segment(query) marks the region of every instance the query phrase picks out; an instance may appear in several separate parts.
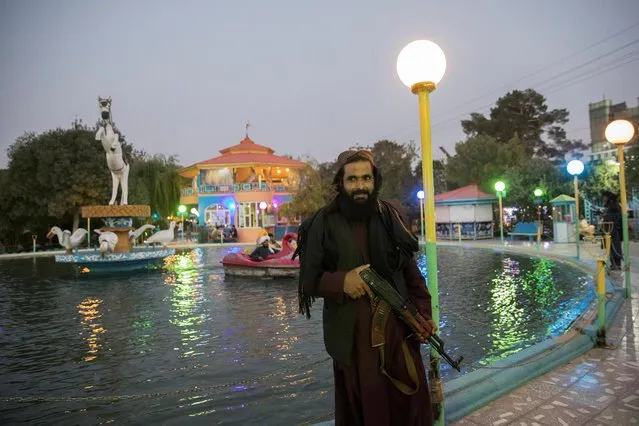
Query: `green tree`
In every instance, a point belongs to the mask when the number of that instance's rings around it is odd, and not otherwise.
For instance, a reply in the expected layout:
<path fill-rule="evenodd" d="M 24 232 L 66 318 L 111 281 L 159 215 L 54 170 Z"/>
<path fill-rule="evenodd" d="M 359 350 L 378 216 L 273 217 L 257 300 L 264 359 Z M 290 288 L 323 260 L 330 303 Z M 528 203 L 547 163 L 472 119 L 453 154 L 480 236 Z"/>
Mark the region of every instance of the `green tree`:
<path fill-rule="evenodd" d="M 615 164 L 609 164 L 605 162 L 592 163 L 585 167 L 584 173 L 580 177 L 580 192 L 583 197 L 590 200 L 601 200 L 601 193 L 605 190 L 615 193 L 619 193 L 619 167 Z"/>
<path fill-rule="evenodd" d="M 482 135 L 470 136 L 466 141 L 457 143 L 455 147 L 455 154 L 449 158 L 446 164 L 446 180 L 451 188 L 458 188 L 476 182 L 484 191 L 493 192 L 492 186 L 495 180 L 499 178 L 509 169 L 527 163 L 530 159 L 518 138 L 512 138 L 505 143 L 500 143 L 494 137 Z"/>
<path fill-rule="evenodd" d="M 166 156 L 162 154 L 150 155 L 143 152 L 136 152 L 132 157 L 129 183 L 131 204 L 149 204 L 153 213 L 157 213 L 164 218 L 175 212 L 179 201 L 181 188 L 186 185 L 181 177 L 177 172 L 180 166 L 175 156 Z"/>
<path fill-rule="evenodd" d="M 371 149 L 376 166 L 380 169 L 383 177 L 383 183 L 380 193 L 380 198 L 391 200 L 397 200 L 403 203 L 410 202 L 415 183 L 415 178 L 413 173 L 412 166 L 416 158 L 416 152 L 415 147 L 412 143 L 406 144 L 401 144 L 394 141 L 384 140 L 380 140 L 375 143 Z"/>
<path fill-rule="evenodd" d="M 323 179 L 318 170 L 310 165 L 308 165 L 300 172 L 300 186 L 292 198 L 291 202 L 282 205 L 280 209 L 280 215 L 291 218 L 299 216 L 306 217 L 311 215 L 326 204 L 330 200 L 333 193 L 331 188 L 330 181 Z"/>
<path fill-rule="evenodd" d="M 449 186 L 446 174 L 447 163 L 442 160 L 433 160 L 433 168 L 434 190 L 435 194 L 440 194 L 448 191 L 448 186 Z M 422 171 L 422 162 L 420 159 L 413 169 L 414 181 L 414 188 L 413 192 L 415 193 L 423 188 Z"/>
<path fill-rule="evenodd" d="M 544 96 L 532 89 L 528 89 L 523 91 L 515 90 L 499 98 L 487 117 L 479 113 L 472 113 L 469 120 L 462 120 L 461 125 L 466 135 L 470 137 L 483 135 L 492 137 L 499 143 L 505 143 L 515 137 L 519 138 L 529 156 L 548 159 L 556 163 L 561 162 L 566 154 L 587 148 L 581 141 L 567 139 L 563 126 L 569 121 L 569 112 L 565 109 L 557 109 L 549 110 Z"/>
<path fill-rule="evenodd" d="M 55 223 L 67 225 L 71 222 L 74 229 L 79 225 L 81 205 L 102 204 L 109 200 L 111 179 L 105 162 L 103 149 L 100 143 L 94 140 L 94 132 L 76 124 L 73 128 L 65 130 L 61 129 L 52 130 L 41 134 L 27 133 L 19 138 L 8 150 L 9 166 L 7 171 L 9 184 L 7 196 L 12 207 L 8 217 L 16 231 L 26 226 L 42 229 Z M 123 150 L 131 148 L 124 144 Z"/>
<path fill-rule="evenodd" d="M 632 197 L 633 191 L 639 196 L 639 139 L 636 140 L 626 153 L 625 158 L 625 168 L 628 197 Z"/>
<path fill-rule="evenodd" d="M 544 192 L 543 200 L 546 205 L 552 199 L 562 194 L 573 195 L 572 181 L 563 168 L 558 167 L 544 159 L 534 158 L 525 163 L 509 167 L 502 175 L 495 177 L 503 180 L 507 185 L 504 205 L 517 206 L 519 210 L 518 216 L 527 221 L 536 219 L 537 213 L 537 207 L 533 202 L 533 192 L 535 188 L 541 188 Z"/>

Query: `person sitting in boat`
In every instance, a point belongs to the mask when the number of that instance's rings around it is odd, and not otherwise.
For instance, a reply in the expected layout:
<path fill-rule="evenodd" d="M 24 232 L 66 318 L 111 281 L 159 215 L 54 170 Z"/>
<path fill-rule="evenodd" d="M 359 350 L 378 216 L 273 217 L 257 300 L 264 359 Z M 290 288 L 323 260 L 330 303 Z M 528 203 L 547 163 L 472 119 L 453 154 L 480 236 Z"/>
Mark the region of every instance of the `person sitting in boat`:
<path fill-rule="evenodd" d="M 277 242 L 272 233 L 268 233 L 269 239 L 269 249 L 272 255 L 273 254 L 278 253 L 282 248 L 282 246 Z"/>
<path fill-rule="evenodd" d="M 254 250 L 249 256 L 252 260 L 257 261 L 261 261 L 266 259 L 271 253 L 269 247 L 270 237 L 269 239 L 268 235 L 260 237 L 258 241 L 258 246 Z"/>

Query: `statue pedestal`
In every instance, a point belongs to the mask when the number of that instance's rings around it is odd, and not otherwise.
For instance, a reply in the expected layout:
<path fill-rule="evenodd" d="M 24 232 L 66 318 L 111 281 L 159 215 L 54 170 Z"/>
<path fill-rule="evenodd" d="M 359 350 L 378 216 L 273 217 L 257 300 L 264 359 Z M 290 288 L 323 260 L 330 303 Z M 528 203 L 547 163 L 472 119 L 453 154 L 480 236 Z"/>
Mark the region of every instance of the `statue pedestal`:
<path fill-rule="evenodd" d="M 118 241 L 113 251 L 115 253 L 130 253 L 132 250 L 128 235 L 129 231 L 133 229 L 133 217 L 142 217 L 146 218 L 151 216 L 150 206 L 146 205 L 108 205 L 106 206 L 86 206 L 82 207 L 82 217 L 88 219 L 95 218 L 99 218 L 103 220 L 104 224 L 101 228 L 105 231 L 114 232 L 118 237 Z"/>
<path fill-rule="evenodd" d="M 103 227 L 102 229 L 105 231 L 109 231 L 114 233 L 118 236 L 118 241 L 113 250 L 113 253 L 129 253 L 132 249 L 129 238 L 129 231 L 135 228 L 132 227 Z"/>

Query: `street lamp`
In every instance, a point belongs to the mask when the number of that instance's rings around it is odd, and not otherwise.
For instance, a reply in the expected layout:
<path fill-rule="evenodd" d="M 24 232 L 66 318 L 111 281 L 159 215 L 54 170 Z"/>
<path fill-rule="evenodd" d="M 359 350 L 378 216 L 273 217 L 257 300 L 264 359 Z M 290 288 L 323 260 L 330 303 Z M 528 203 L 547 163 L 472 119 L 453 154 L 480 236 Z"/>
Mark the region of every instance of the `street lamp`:
<path fill-rule="evenodd" d="M 446 69 L 446 59 L 443 51 L 435 42 L 424 40 L 416 40 L 406 45 L 400 52 L 397 59 L 396 67 L 399 78 L 418 97 L 421 137 L 422 170 L 423 188 L 425 192 L 425 218 L 426 224 L 425 233 L 427 264 L 427 283 L 431 296 L 432 318 L 436 325 L 439 326 L 439 309 L 437 263 L 433 165 L 429 102 L 429 94 L 435 90 L 436 86 L 442 78 Z M 430 352 L 431 366 L 430 379 L 440 381 L 440 356 L 432 347 Z M 437 422 L 443 425 L 444 413 L 444 407 L 441 403 L 441 410 Z"/>
<path fill-rule="evenodd" d="M 266 229 L 265 218 L 267 203 L 263 201 L 261 202 L 260 202 L 258 206 L 262 213 L 261 215 L 262 217 L 262 228 Z"/>
<path fill-rule="evenodd" d="M 635 133 L 634 125 L 626 120 L 615 120 L 607 125 L 605 132 L 605 136 L 608 142 L 617 146 L 618 152 L 618 159 L 620 167 L 619 177 L 620 187 L 622 218 L 623 246 L 625 277 L 626 296 L 628 299 L 631 295 L 630 267 L 628 230 L 627 200 L 626 195 L 624 152 L 623 146 L 632 139 Z"/>
<path fill-rule="evenodd" d="M 502 245 L 504 244 L 503 223 L 503 212 L 502 199 L 503 193 L 505 189 L 505 183 L 501 181 L 499 181 L 495 183 L 494 187 L 497 193 L 499 200 L 499 207 L 500 229 L 500 236 Z"/>
<path fill-rule="evenodd" d="M 424 192 L 425 191 L 421 190 L 417 192 L 417 197 L 420 201 L 419 200 L 420 210 L 420 230 L 421 240 L 423 241 L 425 240 L 424 227 Z"/>
<path fill-rule="evenodd" d="M 541 204 L 542 200 L 541 198 L 543 195 L 543 190 L 539 188 L 536 188 L 533 192 L 534 197 L 535 195 L 534 203 L 538 205 L 538 221 L 541 225 Z"/>
<path fill-rule="evenodd" d="M 184 213 L 185 213 L 187 209 L 186 206 L 182 205 L 181 204 L 178 208 L 178 212 L 181 214 L 182 218 L 182 240 L 184 240 L 185 231 L 184 226 Z"/>
<path fill-rule="evenodd" d="M 190 211 L 190 213 L 198 218 L 196 221 L 195 226 L 195 232 L 198 232 L 199 218 L 199 210 L 198 212 L 197 208 L 192 208 Z"/>
<path fill-rule="evenodd" d="M 574 177 L 574 194 L 576 207 L 575 212 L 576 246 L 577 257 L 579 260 L 580 254 L 580 247 L 579 243 L 580 237 L 579 212 L 579 203 L 578 176 L 584 171 L 584 164 L 579 160 L 571 160 L 567 165 L 567 169 L 568 173 Z"/>

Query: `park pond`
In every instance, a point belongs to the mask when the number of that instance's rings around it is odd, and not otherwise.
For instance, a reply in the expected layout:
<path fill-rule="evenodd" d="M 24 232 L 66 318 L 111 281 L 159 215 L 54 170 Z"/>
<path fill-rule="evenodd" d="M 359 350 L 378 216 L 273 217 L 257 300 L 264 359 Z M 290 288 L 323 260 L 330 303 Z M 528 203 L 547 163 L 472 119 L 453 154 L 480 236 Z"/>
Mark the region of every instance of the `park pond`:
<path fill-rule="evenodd" d="M 297 283 L 293 280 L 256 280 L 225 278 L 220 260 L 231 248 L 190 248 L 166 259 L 160 271 L 100 276 L 79 273 L 70 265 L 56 264 L 52 256 L 0 261 L 0 417 L 5 423 L 72 424 L 124 423 L 143 424 L 255 424 L 293 425 L 325 418 L 333 410 L 332 365 L 325 352 L 321 333 L 321 303 L 316 303 L 310 320 L 298 314 Z M 438 248 L 442 338 L 453 357 L 464 355 L 462 374 L 564 332 L 594 299 L 592 279 L 586 272 L 555 261 L 482 249 Z M 442 363 L 444 381 L 460 375 Z M 426 260 L 421 256 L 419 263 L 425 275 Z"/>

